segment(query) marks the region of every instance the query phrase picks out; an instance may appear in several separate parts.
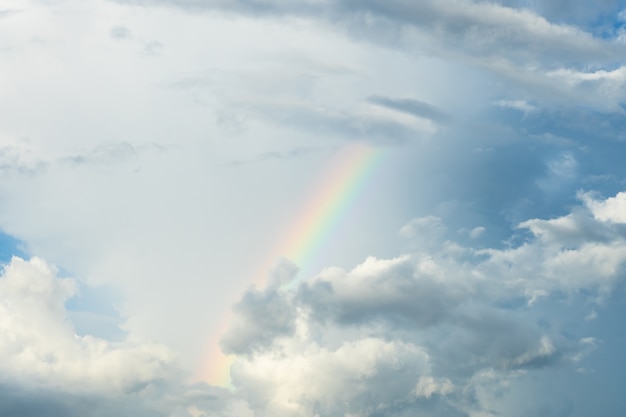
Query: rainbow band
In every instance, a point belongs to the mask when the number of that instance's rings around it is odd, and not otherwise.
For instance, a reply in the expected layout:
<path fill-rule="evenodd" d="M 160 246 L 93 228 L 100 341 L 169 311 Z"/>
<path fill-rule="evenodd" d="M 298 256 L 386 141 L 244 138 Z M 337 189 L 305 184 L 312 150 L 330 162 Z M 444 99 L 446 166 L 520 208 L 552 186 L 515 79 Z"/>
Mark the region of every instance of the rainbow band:
<path fill-rule="evenodd" d="M 382 158 L 382 152 L 362 144 L 356 144 L 343 148 L 337 156 L 335 162 L 302 213 L 288 230 L 288 234 L 281 245 L 272 253 L 273 263 L 279 255 L 295 262 L 300 268 L 304 270 L 313 265 L 323 253 L 324 248 L 328 245 L 340 230 L 342 223 L 351 212 L 369 181 Z"/>
<path fill-rule="evenodd" d="M 302 272 L 314 265 L 325 249 L 340 230 L 343 222 L 351 213 L 382 160 L 383 152 L 363 144 L 353 144 L 340 149 L 332 165 L 300 215 L 288 230 L 284 239 L 269 255 L 260 272 L 256 274 L 255 284 L 263 287 L 271 269 L 279 257 L 284 257 L 296 263 Z M 207 376 L 203 379 L 212 384 L 230 387 L 230 369 L 235 357 L 223 355 L 216 342 L 207 361 L 208 371 Z"/>

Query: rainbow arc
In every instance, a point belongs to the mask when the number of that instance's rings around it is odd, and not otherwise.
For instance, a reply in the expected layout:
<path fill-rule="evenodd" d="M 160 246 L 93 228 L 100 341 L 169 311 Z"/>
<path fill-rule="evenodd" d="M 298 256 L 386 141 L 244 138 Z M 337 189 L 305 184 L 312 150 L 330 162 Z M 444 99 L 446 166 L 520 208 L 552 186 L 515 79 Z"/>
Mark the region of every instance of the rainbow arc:
<path fill-rule="evenodd" d="M 340 149 L 333 162 L 325 171 L 323 177 L 300 213 L 287 229 L 283 237 L 268 255 L 261 268 L 257 270 L 255 284 L 261 287 L 265 285 L 269 272 L 281 256 L 292 261 L 302 270 L 307 271 L 318 262 L 324 251 L 340 231 L 343 224 L 358 206 L 359 200 L 373 177 L 383 158 L 383 151 L 364 144 L 353 144 Z M 216 344 L 209 358 L 210 373 L 206 379 L 209 383 L 225 386 L 231 385 L 229 371 L 234 359 L 222 353 Z"/>

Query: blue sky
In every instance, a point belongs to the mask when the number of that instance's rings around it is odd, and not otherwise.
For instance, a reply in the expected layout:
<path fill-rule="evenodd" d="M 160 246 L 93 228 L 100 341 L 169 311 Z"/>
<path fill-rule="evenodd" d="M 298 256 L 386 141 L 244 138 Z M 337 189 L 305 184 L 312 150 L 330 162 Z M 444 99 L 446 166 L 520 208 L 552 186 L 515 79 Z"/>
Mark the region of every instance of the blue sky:
<path fill-rule="evenodd" d="M 27 255 L 24 251 L 24 244 L 15 238 L 9 235 L 0 232 L 0 258 L 4 264 L 5 263 L 9 262 L 13 256 L 19 256 L 23 257 Z"/>
<path fill-rule="evenodd" d="M 292 417 L 307 416 L 621 416 L 624 405 L 624 339 L 626 236 L 626 1 L 325 0 L 100 0 L 6 1 L 0 9 L 0 245 L 0 376 L 0 414 L 34 416 L 45 410 L 68 417 L 86 415 Z M 296 274 L 297 265 L 270 252 L 286 236 L 338 156 L 356 144 L 367 145 L 385 157 L 317 261 Z M 262 270 L 271 256 L 276 268 Z"/>

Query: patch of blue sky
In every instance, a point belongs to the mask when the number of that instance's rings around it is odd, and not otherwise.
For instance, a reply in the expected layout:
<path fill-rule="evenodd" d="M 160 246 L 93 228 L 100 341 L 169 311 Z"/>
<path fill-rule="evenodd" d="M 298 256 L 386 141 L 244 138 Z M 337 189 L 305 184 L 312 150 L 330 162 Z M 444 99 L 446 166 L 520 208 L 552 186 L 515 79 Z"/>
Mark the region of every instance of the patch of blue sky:
<path fill-rule="evenodd" d="M 611 38 L 610 33 L 611 29 L 616 25 L 623 22 L 620 14 L 626 7 L 626 1 L 620 0 L 610 0 L 606 1 L 590 0 L 553 0 L 549 1 L 541 0 L 527 2 L 523 1 L 518 3 L 518 5 L 527 6 L 531 5 L 532 8 L 552 22 L 577 26 L 597 36 L 602 37 Z"/>
<path fill-rule="evenodd" d="M 25 259 L 29 257 L 26 248 L 26 244 L 20 240 L 10 235 L 0 231 L 0 263 L 6 263 L 10 261 L 13 256 L 17 256 Z"/>
<path fill-rule="evenodd" d="M 589 30 L 595 35 L 603 39 L 612 40 L 620 36 L 620 33 L 622 29 L 626 28 L 626 2 L 619 2 L 619 4 L 609 13 L 603 15 L 599 15 L 589 26 Z"/>
<path fill-rule="evenodd" d="M 576 403 L 573 417 L 581 417 L 591 415 L 600 415 L 610 417 L 621 417 L 626 407 L 626 398 L 623 394 L 623 390 L 626 385 L 626 360 L 624 354 L 626 350 L 626 337 L 623 319 L 626 315 L 626 294 L 622 287 L 621 291 L 616 291 L 614 295 L 596 308 L 597 318 L 586 322 L 581 326 L 585 337 L 594 337 L 595 351 L 587 357 L 581 360 L 577 377 L 563 382 L 564 386 L 569 386 L 570 392 L 580 394 L 571 396 Z"/>
<path fill-rule="evenodd" d="M 103 338 L 109 340 L 121 340 L 126 334 L 120 327 L 123 321 L 117 308 L 123 300 L 120 293 L 110 286 L 103 286 L 93 287 L 78 281 L 78 290 L 76 295 L 65 303 L 69 318 L 71 320 L 78 335 L 91 335 Z"/>
<path fill-rule="evenodd" d="M 125 332 L 119 327 L 123 320 L 115 307 L 121 303 L 121 295 L 109 286 L 91 287 L 75 278 L 71 272 L 55 264 L 59 277 L 70 277 L 76 280 L 78 287 L 77 294 L 65 303 L 69 318 L 74 325 L 75 330 L 78 335 L 91 335 L 113 340 L 124 338 Z M 0 264 L 8 264 L 14 256 L 29 260 L 30 256 L 24 242 L 0 230 Z"/>
<path fill-rule="evenodd" d="M 120 339 L 126 334 L 120 327 L 122 320 L 116 308 L 120 304 L 121 300 L 119 293 L 109 287 L 104 286 L 98 287 L 91 287 L 77 280 L 78 288 L 77 294 L 67 301 L 65 305 L 70 319 L 74 325 L 77 334 L 82 335 L 88 334 L 105 338 L 111 340 Z M 10 262 L 12 257 L 16 256 L 25 259 L 31 258 L 24 242 L 6 233 L 0 231 L 0 263 L 5 264 Z M 61 267 L 57 266 L 59 277 L 72 277 L 71 273 Z"/>
<path fill-rule="evenodd" d="M 626 336 L 622 317 L 626 317 L 626 292 L 623 285 L 608 298 L 598 303 L 590 303 L 590 291 L 569 294 L 555 293 L 549 296 L 539 298 L 530 306 L 525 302 L 513 299 L 501 304 L 501 308 L 517 310 L 518 316 L 523 315 L 527 322 L 534 322 L 547 334 L 553 337 L 559 336 L 564 339 L 553 338 L 552 342 L 567 346 L 563 353 L 573 365 L 551 373 L 541 374 L 542 370 L 538 369 L 532 381 L 537 384 L 546 386 L 544 395 L 561 395 L 570 405 L 562 413 L 542 411 L 535 415 L 582 417 L 593 415 L 600 415 L 610 417 L 621 417 L 626 406 L 626 398 L 621 393 L 626 385 L 626 374 L 622 371 L 626 365 L 623 352 L 626 351 Z"/>

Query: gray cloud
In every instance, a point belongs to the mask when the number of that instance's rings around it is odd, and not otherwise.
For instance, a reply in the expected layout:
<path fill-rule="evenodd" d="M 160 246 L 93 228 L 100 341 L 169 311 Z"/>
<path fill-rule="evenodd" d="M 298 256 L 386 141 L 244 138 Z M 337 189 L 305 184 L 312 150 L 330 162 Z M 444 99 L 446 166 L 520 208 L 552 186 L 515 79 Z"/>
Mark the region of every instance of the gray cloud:
<path fill-rule="evenodd" d="M 430 119 L 436 122 L 442 123 L 449 120 L 449 116 L 439 109 L 425 102 L 413 99 L 390 98 L 390 97 L 373 96 L 368 99 L 369 102 L 376 104 L 419 117 Z"/>
<path fill-rule="evenodd" d="M 325 2 L 300 2 L 296 4 L 274 1 L 219 1 L 159 0 L 132 1 L 118 0 L 122 3 L 145 6 L 171 6 L 193 11 L 208 10 L 220 10 L 228 13 L 247 14 L 258 16 L 287 16 L 311 18 L 331 24 L 354 39 L 363 40 L 390 48 L 434 56 L 484 70 L 507 82 L 500 87 L 508 94 L 522 94 L 539 107 L 559 105 L 569 107 L 585 104 L 604 111 L 622 113 L 620 103 L 624 103 L 624 78 L 619 75 L 626 55 L 626 43 L 616 40 L 618 29 L 611 28 L 612 34 L 595 33 L 586 29 L 578 19 L 548 19 L 566 11 L 564 7 L 541 6 L 534 1 L 529 9 L 527 2 L 507 2 L 503 4 L 465 0 L 426 1 L 416 2 L 371 0 L 365 1 L 341 0 Z M 377 98 L 378 104 L 399 110 L 428 117 L 443 123 L 445 115 L 420 103 Z M 613 20 L 618 19 L 616 5 L 604 5 L 596 10 L 598 18 L 611 15 Z M 314 120 L 308 115 L 308 127 L 315 126 L 320 120 Z M 576 7 L 583 11 L 586 2 L 580 1 Z M 330 126 L 338 121 L 327 120 Z M 387 134 L 393 133 L 386 127 Z"/>
<path fill-rule="evenodd" d="M 284 293 L 278 289 L 294 279 L 298 268 L 291 262 L 283 260 L 271 271 L 267 289 L 261 291 L 253 287 L 245 292 L 241 300 L 233 308 L 234 316 L 229 329 L 223 336 L 220 344 L 224 352 L 230 354 L 252 354 L 269 348 L 277 337 L 291 336 L 295 330 L 295 320 L 297 316 L 290 301 L 284 297 Z"/>
<path fill-rule="evenodd" d="M 597 38 L 573 26 L 549 22 L 543 17 L 524 9 L 518 9 L 491 3 L 465 1 L 461 2 L 445 1 L 425 1 L 413 3 L 396 0 L 391 1 L 373 0 L 364 1 L 344 0 L 325 2 L 306 1 L 295 4 L 271 0 L 263 1 L 211 1 L 199 2 L 188 0 L 118 0 L 119 2 L 142 6 L 163 5 L 178 7 L 190 10 L 215 9 L 231 12 L 267 15 L 303 15 L 326 19 L 347 27 L 353 35 L 371 39 L 402 39 L 402 27 L 411 27 L 437 32 L 437 37 L 460 52 L 467 54 L 478 53 L 483 56 L 527 58 L 531 56 L 552 63 L 567 62 L 588 63 L 590 59 L 599 62 L 616 62 L 625 56 L 626 46 L 614 44 Z"/>
<path fill-rule="evenodd" d="M 67 156 L 60 158 L 59 162 L 63 164 L 79 166 L 82 165 L 104 165 L 121 162 L 131 159 L 136 159 L 138 155 L 134 147 L 130 143 L 123 141 L 125 142 L 113 143 L 108 143 L 100 145 L 89 151 L 84 153 Z"/>
<path fill-rule="evenodd" d="M 56 390 L 20 387 L 10 382 L 5 382 L 0 385 L 0 415 L 11 416 L 38 417 L 81 417 L 87 415 L 97 417 L 113 417 L 123 415 L 131 415 L 139 417 L 166 417 L 168 412 L 156 410 L 149 404 L 139 398 L 113 399 L 97 395 L 78 395 Z"/>
<path fill-rule="evenodd" d="M 267 101 L 260 103 L 249 104 L 248 109 L 282 126 L 292 126 L 311 134 L 321 135 L 331 138 L 347 138 L 354 140 L 370 142 L 382 145 L 396 145 L 425 137 L 430 133 L 425 129 L 421 130 L 410 124 L 399 121 L 385 115 L 371 114 L 361 114 L 357 112 L 312 105 L 304 102 L 276 102 Z"/>
<path fill-rule="evenodd" d="M 0 9 L 0 19 L 10 17 L 21 12 L 21 10 L 19 9 Z"/>
<path fill-rule="evenodd" d="M 248 354 L 270 347 L 277 337 L 290 336 L 295 329 L 296 314 L 289 302 L 274 290 L 270 289 L 262 292 L 253 289 L 247 291 L 240 302 L 235 305 L 234 310 L 235 316 L 230 328 L 221 340 L 221 346 L 225 353 Z"/>
<path fill-rule="evenodd" d="M 79 168 L 83 167 L 98 168 L 127 164 L 133 166 L 135 170 L 140 168 L 139 156 L 144 153 L 153 153 L 164 152 L 172 147 L 156 144 L 151 144 L 135 146 L 126 141 L 118 142 L 106 142 L 85 151 L 72 153 L 57 157 L 45 157 L 40 154 L 40 150 L 30 147 L 28 141 L 22 140 L 13 145 L 0 147 L 0 177 L 23 176 L 34 176 L 43 174 L 52 169 L 63 168 Z"/>
<path fill-rule="evenodd" d="M 439 282 L 427 273 L 421 274 L 414 269 L 410 258 L 406 257 L 384 262 L 371 258 L 360 266 L 363 272 L 355 271 L 348 275 L 330 272 L 321 275 L 317 281 L 302 286 L 300 294 L 303 303 L 311 308 L 314 316 L 321 320 L 330 320 L 349 325 L 380 320 L 399 322 L 401 326 L 431 326 L 440 323 L 448 314 L 455 304 L 459 303 L 465 291 L 461 288 L 456 289 L 443 282 Z M 369 267 L 376 268 L 374 273 L 366 272 Z"/>
<path fill-rule="evenodd" d="M 335 147 L 329 148 L 298 147 L 284 152 L 277 151 L 271 152 L 266 152 L 251 160 L 234 160 L 229 163 L 232 165 L 237 166 L 254 163 L 257 163 L 275 160 L 282 160 L 287 159 L 302 158 L 322 152 L 331 152 L 337 149 Z"/>

